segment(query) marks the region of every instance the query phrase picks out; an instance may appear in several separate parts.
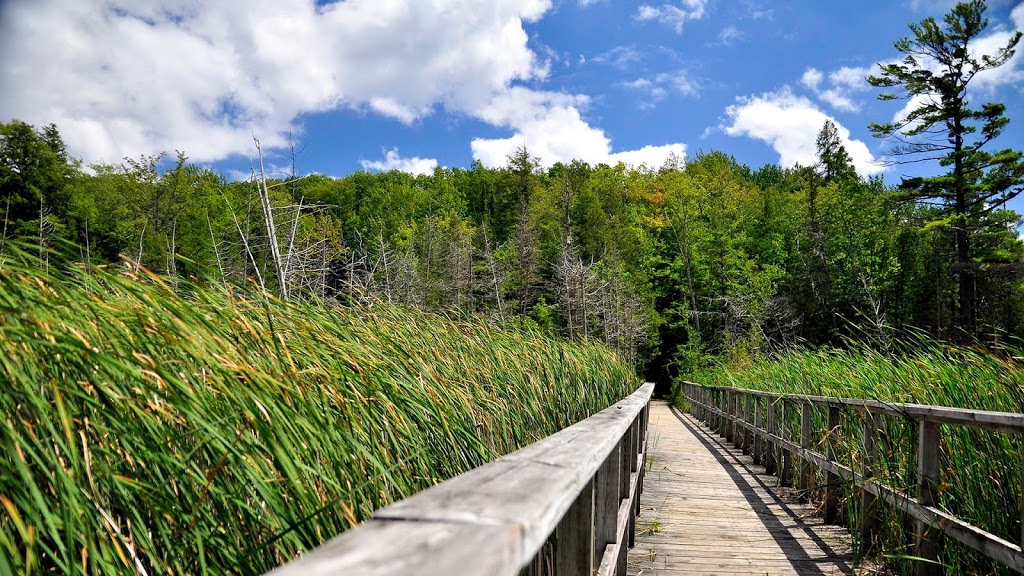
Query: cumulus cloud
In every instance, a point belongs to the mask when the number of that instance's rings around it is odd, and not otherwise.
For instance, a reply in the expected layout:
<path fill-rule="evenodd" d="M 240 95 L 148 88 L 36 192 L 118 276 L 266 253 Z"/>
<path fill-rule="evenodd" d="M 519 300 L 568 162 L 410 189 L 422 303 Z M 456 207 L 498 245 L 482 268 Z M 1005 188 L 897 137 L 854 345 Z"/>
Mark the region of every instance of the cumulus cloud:
<path fill-rule="evenodd" d="M 390 171 L 395 170 L 409 173 L 415 175 L 430 174 L 437 168 L 438 164 L 437 160 L 432 158 L 422 158 L 418 157 L 406 158 L 401 157 L 397 148 L 393 148 L 385 151 L 385 159 L 376 161 L 362 160 L 359 162 L 365 170 L 374 171 Z"/>
<path fill-rule="evenodd" d="M 523 24 L 541 19 L 552 7 L 552 0 L 449 0 L 443 3 L 408 0 L 349 0 L 326 3 L 304 0 L 12 0 L 0 3 L 0 111 L 37 125 L 53 122 L 59 126 L 72 154 L 88 162 L 112 162 L 141 153 L 184 150 L 197 162 L 217 161 L 233 154 L 251 155 L 253 134 L 260 137 L 265 149 L 286 145 L 288 133 L 301 134 L 303 115 L 342 109 L 379 115 L 410 124 L 439 111 L 464 115 L 509 130 L 514 141 L 526 137 L 548 161 L 563 160 L 570 154 L 588 161 L 605 161 L 612 154 L 608 136 L 582 119 L 589 97 L 517 87 L 520 83 L 545 81 L 550 63 L 532 50 Z M 425 170 L 431 159 L 403 159 L 394 151 L 363 166 L 382 169 Z M 477 140 L 471 146 L 477 157 L 503 157 L 501 141 Z M 703 0 L 688 0 L 683 5 L 703 11 Z M 626 50 L 615 54 L 618 61 L 634 58 Z"/>
<path fill-rule="evenodd" d="M 801 83 L 808 88 L 814 91 L 817 91 L 824 77 L 823 73 L 814 68 L 809 68 L 802 74 Z"/>
<path fill-rule="evenodd" d="M 704 16 L 707 0 L 681 0 L 678 5 L 666 3 L 656 7 L 645 3 L 638 8 L 635 18 L 640 21 L 655 21 L 672 27 L 677 34 L 681 33 L 685 22 L 691 20 L 699 20 Z"/>
<path fill-rule="evenodd" d="M 471 143 L 473 157 L 490 167 L 504 166 L 517 148 L 525 146 L 533 156 L 539 157 L 543 165 L 549 166 L 557 162 L 569 162 L 577 158 L 592 163 L 616 164 L 621 161 L 634 166 L 645 164 L 659 167 L 672 152 L 681 157 L 685 155 L 685 145 L 678 143 L 644 147 L 639 150 L 613 152 L 610 138 L 603 131 L 588 124 L 581 115 L 580 110 L 589 104 L 589 98 L 552 92 L 541 92 L 515 87 L 497 98 L 482 112 L 482 117 L 494 124 L 510 128 L 515 132 L 511 137 L 492 139 L 476 138 Z"/>
<path fill-rule="evenodd" d="M 992 98 L 996 91 L 1004 86 L 1020 86 L 1024 81 L 1024 55 L 1019 46 L 1014 55 L 1001 67 L 978 73 L 971 82 L 968 95 L 970 100 Z M 976 39 L 971 45 L 971 54 L 975 60 L 980 61 L 982 55 L 994 55 L 1005 46 L 1016 32 L 1024 30 L 1024 2 L 1011 11 L 1009 26 L 995 24 L 992 31 Z M 920 95 L 908 100 L 906 105 L 894 115 L 893 121 L 897 122 L 907 117 L 909 113 L 927 100 L 930 96 Z M 942 67 L 931 58 L 919 57 L 918 62 L 924 67 L 937 74 Z"/>
<path fill-rule="evenodd" d="M 806 166 L 814 165 L 817 161 L 816 138 L 826 120 L 831 120 L 836 124 L 839 136 L 859 174 L 866 176 L 881 173 L 884 169 L 875 159 L 865 143 L 850 138 L 850 132 L 837 121 L 823 112 L 809 99 L 795 94 L 787 87 L 779 91 L 755 96 L 737 98 L 736 104 L 727 107 L 725 112 L 729 122 L 720 127 L 729 136 L 744 136 L 767 142 L 780 156 L 780 164 L 786 168 L 798 164 Z"/>
<path fill-rule="evenodd" d="M 806 69 L 801 78 L 801 83 L 810 90 L 821 100 L 838 110 L 853 112 L 860 110 L 860 103 L 854 100 L 853 94 L 866 91 L 869 86 L 864 79 L 870 72 L 869 68 L 844 66 L 828 74 L 829 87 L 824 89 L 825 74 L 814 67 Z"/>

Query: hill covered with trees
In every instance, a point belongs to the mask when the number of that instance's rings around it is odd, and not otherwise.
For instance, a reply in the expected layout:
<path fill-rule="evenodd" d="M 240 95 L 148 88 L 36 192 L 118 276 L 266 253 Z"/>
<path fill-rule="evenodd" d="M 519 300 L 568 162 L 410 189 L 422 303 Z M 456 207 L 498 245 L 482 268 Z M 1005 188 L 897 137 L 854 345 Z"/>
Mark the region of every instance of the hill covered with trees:
<path fill-rule="evenodd" d="M 429 175 L 359 172 L 340 179 L 319 175 L 266 179 L 257 171 L 250 181 L 228 182 L 221 175 L 189 163 L 184 154 L 162 171 L 159 156 L 84 168 L 67 156 L 56 127 L 36 128 L 14 120 L 0 127 L 0 195 L 5 243 L 16 237 L 69 259 L 101 264 L 128 261 L 169 277 L 196 277 L 208 282 L 252 282 L 285 297 L 387 302 L 458 314 L 481 314 L 500 322 L 528 322 L 568 337 L 601 339 L 660 382 L 705 362 L 709 356 L 741 357 L 868 336 L 884 341 L 891 331 L 914 327 L 940 338 L 956 336 L 959 285 L 950 268 L 956 253 L 956 231 L 943 219 L 944 207 L 912 201 L 877 178 L 865 180 L 856 174 L 830 123 L 821 129 L 818 165 L 785 169 L 770 164 L 755 170 L 720 152 L 701 153 L 685 162 L 680 158 L 655 169 L 573 163 L 545 169 L 523 148 L 502 168 L 439 168 Z M 1018 215 L 995 204 L 973 223 L 970 259 L 974 265 L 976 336 L 995 340 L 1024 330 L 1021 290 L 1023 247 L 1016 234 Z"/>
<path fill-rule="evenodd" d="M 906 178 L 896 187 L 858 176 L 831 120 L 823 125 L 817 141 L 818 161 L 812 166 L 751 168 L 718 150 L 670 160 L 658 168 L 558 163 L 546 169 L 523 147 L 501 168 L 438 168 L 428 175 L 359 172 L 342 178 L 297 174 L 295 146 L 289 176 L 266 175 L 258 140 L 251 179 L 231 182 L 210 170 L 189 163 L 183 151 L 170 163 L 160 156 L 144 156 L 115 165 L 84 166 L 69 157 L 57 126 L 34 127 L 15 119 L 0 126 L 0 254 L 13 237 L 35 244 L 41 257 L 106 264 L 124 261 L 173 278 L 192 277 L 208 282 L 253 283 L 284 298 L 334 299 L 345 302 L 383 301 L 458 315 L 483 315 L 501 323 L 528 323 L 567 337 L 599 339 L 662 384 L 715 358 L 729 361 L 809 345 L 837 344 L 850 337 L 886 344 L 891 335 L 910 328 L 941 339 L 988 343 L 1024 334 L 1024 304 L 1021 299 L 1024 247 L 1018 238 L 1019 215 L 1005 207 L 1024 185 L 1022 153 L 993 148 L 1009 122 L 1001 103 L 973 104 L 968 96 L 971 80 L 1010 61 L 1021 36 L 1018 32 L 992 54 L 976 55 L 973 45 L 987 26 L 984 1 L 958 4 L 940 23 L 930 18 L 910 27 L 913 36 L 894 43 L 904 60 L 883 64 L 869 83 L 892 91 L 879 97 L 911 103 L 895 121 L 871 127 L 891 144 L 887 156 L 891 164 L 926 162 L 939 165 L 936 176 Z"/>

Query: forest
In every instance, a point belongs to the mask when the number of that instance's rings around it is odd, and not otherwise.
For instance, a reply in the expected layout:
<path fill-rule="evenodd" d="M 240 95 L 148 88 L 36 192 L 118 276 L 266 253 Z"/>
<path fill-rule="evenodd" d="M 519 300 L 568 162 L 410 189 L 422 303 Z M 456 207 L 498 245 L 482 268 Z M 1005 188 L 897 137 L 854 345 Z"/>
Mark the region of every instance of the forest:
<path fill-rule="evenodd" d="M 961 319 L 955 220 L 945 206 L 917 201 L 903 189 L 857 175 L 832 123 L 824 124 L 817 140 L 819 163 L 786 169 L 770 164 L 753 170 L 720 150 L 670 160 L 658 168 L 558 163 L 545 171 L 527 149 L 520 149 L 503 168 L 438 168 L 430 175 L 358 172 L 340 179 L 314 174 L 299 177 L 296 158 L 290 174 L 264 174 L 258 164 L 250 180 L 229 182 L 222 175 L 190 163 L 183 151 L 170 163 L 160 156 L 144 156 L 115 165 L 84 166 L 68 155 L 56 125 L 37 128 L 16 120 L 0 125 L 0 201 L 4 207 L 3 242 L 35 247 L 45 260 L 139 267 L 173 278 L 252 285 L 286 298 L 351 302 L 383 301 L 458 316 L 484 316 L 498 323 L 525 323 L 573 339 L 600 339 L 662 387 L 678 374 L 808 346 L 839 345 L 852 340 L 884 347 L 907 333 L 992 345 L 1023 334 L 1022 265 L 1024 247 L 1017 236 L 1018 213 L 992 203 L 963 217 L 970 234 L 969 265 L 974 306 L 970 324 Z"/>
<path fill-rule="evenodd" d="M 122 163 L 85 166 L 69 155 L 57 125 L 37 127 L 15 119 L 0 125 L 0 257 L 10 242 L 34 246 L 45 267 L 53 260 L 143 268 L 168 277 L 255 287 L 282 297 L 349 303 L 381 301 L 460 317 L 481 316 L 502 324 L 530 325 L 572 339 L 601 340 L 663 389 L 677 376 L 715 365 L 726 366 L 803 347 L 862 345 L 889 350 L 895 341 L 924 337 L 991 348 L 1024 334 L 1024 246 L 1017 235 L 1020 216 L 1005 204 L 1024 189 L 1022 152 L 995 147 L 1010 122 L 1004 103 L 972 103 L 971 81 L 1008 63 L 1022 35 L 1018 32 L 993 53 L 979 56 L 970 48 L 987 26 L 984 1 L 958 4 L 939 25 L 933 18 L 909 26 L 913 35 L 894 44 L 906 59 L 881 64 L 867 82 L 884 90 L 879 100 L 909 100 L 913 105 L 890 122 L 869 125 L 888 145 L 885 160 L 893 173 L 909 164 L 927 165 L 934 175 L 905 177 L 897 184 L 859 176 L 831 119 L 820 126 L 814 165 L 749 167 L 722 151 L 699 152 L 692 158 L 670 156 L 662 166 L 591 165 L 578 161 L 547 166 L 521 146 L 501 168 L 437 168 L 430 174 L 357 172 L 341 178 L 301 173 L 301 146 L 294 140 L 283 154 L 289 173 L 267 173 L 260 141 L 254 137 L 251 177 L 236 182 L 188 160 L 187 151 L 127 158 Z"/>
<path fill-rule="evenodd" d="M 376 509 L 563 429 L 629 394 L 644 377 L 669 397 L 683 380 L 769 391 L 1024 412 L 1024 253 L 1020 215 L 1007 205 L 1024 190 L 1024 154 L 997 146 L 1010 121 L 1004 103 L 976 103 L 971 80 L 1010 61 L 1022 34 L 987 56 L 967 49 L 986 27 L 984 2 L 959 3 L 943 20 L 925 19 L 894 45 L 904 59 L 883 62 L 866 82 L 885 91 L 880 100 L 908 100 L 907 113 L 869 127 L 886 142 L 889 179 L 859 175 L 833 121 L 824 122 L 816 137 L 816 161 L 809 165 L 749 167 L 721 149 L 669 157 L 661 166 L 546 162 L 522 146 L 501 166 L 438 167 L 428 174 L 360 171 L 341 177 L 304 173 L 301 143 L 266 151 L 254 137 L 250 177 L 232 178 L 189 160 L 188 151 L 125 158 L 121 163 L 87 165 L 70 153 L 58 125 L 0 121 L 0 420 L 0 573 L 256 573 L 271 569 L 368 518 Z M 1011 540 L 1020 532 L 1020 465 L 1020 444 L 985 433 L 955 435 L 945 446 L 944 508 Z M 1008 573 L 986 557 L 949 545 L 942 560 L 951 574 Z M 890 534 L 881 554 L 890 565 L 910 565 L 900 534 Z M 912 456 L 892 451 L 888 476 L 913 479 Z M 931 175 L 893 178 L 908 163 Z M 859 537 L 853 512 L 848 516 L 858 550 L 871 548 Z M 907 520 L 891 513 L 890 533 Z"/>

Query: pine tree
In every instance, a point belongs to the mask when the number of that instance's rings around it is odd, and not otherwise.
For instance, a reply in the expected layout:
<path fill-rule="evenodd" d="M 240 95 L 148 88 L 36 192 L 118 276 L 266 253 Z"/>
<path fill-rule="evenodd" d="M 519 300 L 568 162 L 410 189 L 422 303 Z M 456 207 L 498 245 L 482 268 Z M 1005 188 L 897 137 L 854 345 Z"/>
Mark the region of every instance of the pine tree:
<path fill-rule="evenodd" d="M 874 87 L 900 88 L 900 93 L 883 93 L 880 100 L 910 99 L 916 106 L 891 123 L 869 125 L 876 136 L 887 138 L 895 142 L 891 150 L 892 163 L 899 164 L 937 160 L 947 172 L 938 176 L 905 178 L 902 183 L 903 200 L 941 207 L 939 224 L 951 227 L 955 243 L 955 260 L 951 271 L 957 276 L 959 297 L 957 320 L 963 338 L 970 338 L 976 333 L 975 287 L 977 271 L 976 253 L 972 249 L 972 237 L 994 226 L 989 213 L 1021 192 L 1024 181 L 1024 168 L 1021 152 L 1008 149 L 992 152 L 983 149 L 1000 135 L 1009 121 L 1004 115 L 1005 106 L 997 102 L 972 108 L 967 87 L 980 73 L 1000 67 L 1012 57 L 1022 34 L 1018 32 L 992 56 L 975 53 L 974 44 L 989 23 L 984 17 L 985 1 L 958 3 L 939 25 L 933 17 L 909 26 L 914 37 L 899 39 L 894 47 L 906 56 L 898 63 L 880 64 L 881 74 L 867 79 Z"/>

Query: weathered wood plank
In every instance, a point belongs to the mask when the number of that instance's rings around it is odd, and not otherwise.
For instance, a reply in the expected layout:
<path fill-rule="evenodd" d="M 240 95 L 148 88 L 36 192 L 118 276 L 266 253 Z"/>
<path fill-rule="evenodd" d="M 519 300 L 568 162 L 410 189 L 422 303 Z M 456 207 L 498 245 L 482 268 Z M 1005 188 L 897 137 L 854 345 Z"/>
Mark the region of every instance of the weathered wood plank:
<path fill-rule="evenodd" d="M 826 522 L 833 524 L 840 523 L 838 503 L 841 491 L 840 478 L 837 474 L 831 471 L 827 471 L 823 508 L 823 514 Z M 840 411 L 838 407 L 831 406 L 827 408 L 826 427 L 826 437 L 825 441 L 826 451 L 825 456 L 830 460 L 835 460 L 837 456 L 837 446 L 840 422 Z"/>
<path fill-rule="evenodd" d="M 653 401 L 649 408 L 652 445 L 648 448 L 651 462 L 644 485 L 636 547 L 629 552 L 629 574 L 635 574 L 642 570 L 644 575 L 709 574 L 806 574 L 814 566 L 822 567 L 822 573 L 847 574 L 852 566 L 847 532 L 813 517 L 809 506 L 779 492 L 774 478 L 766 475 L 763 468 L 754 465 L 752 458 L 689 416 L 675 413 L 664 403 Z"/>
<path fill-rule="evenodd" d="M 920 425 L 918 459 L 918 501 L 921 505 L 938 508 L 939 503 L 939 489 L 941 481 L 939 467 L 940 425 L 934 422 L 922 421 Z M 916 534 L 917 556 L 925 561 L 916 563 L 916 571 L 919 576 L 941 576 L 942 568 L 938 561 L 942 529 L 933 527 L 918 519 L 916 523 Z"/>
<path fill-rule="evenodd" d="M 452 522 L 406 522 L 382 520 L 369 520 L 269 574 L 273 576 L 335 576 L 339 574 L 420 574 L 426 576 L 446 576 L 453 574 L 488 576 L 494 574 L 509 573 L 505 567 L 521 558 L 521 546 L 518 526 L 513 524 L 500 524 L 483 526 Z M 480 561 L 468 564 L 465 561 L 464 549 L 477 549 Z"/>
<path fill-rule="evenodd" d="M 555 574 L 569 576 L 592 576 L 594 569 L 594 500 L 593 479 L 584 488 L 568 511 L 559 523 L 555 531 Z"/>
<path fill-rule="evenodd" d="M 862 416 L 865 451 L 862 464 L 866 463 L 864 472 L 858 473 L 812 450 L 808 450 L 785 439 L 768 431 L 762 431 L 740 421 L 739 426 L 746 426 L 768 442 L 769 448 L 776 446 L 809 461 L 831 473 L 855 483 L 862 491 L 862 513 L 867 512 L 862 527 L 864 541 L 871 542 L 877 530 L 875 523 L 878 516 L 871 511 L 877 505 L 876 500 L 880 499 L 902 511 L 914 519 L 942 532 L 945 536 L 970 547 L 1018 572 L 1024 573 L 1024 527 L 1021 545 L 1014 544 L 948 514 L 933 506 L 922 505 L 916 499 L 885 486 L 872 482 L 871 464 L 875 459 L 877 431 L 876 418 L 883 414 L 907 417 L 907 413 L 891 411 L 891 406 L 872 401 L 860 401 L 860 407 L 853 406 Z M 850 408 L 852 404 L 842 400 L 824 398 L 821 405 L 839 408 Z M 783 401 L 779 395 L 750 391 L 757 397 L 766 398 L 766 402 Z M 972 413 L 980 413 L 979 422 L 994 414 L 1001 417 L 1005 413 L 988 413 L 966 410 Z M 712 416 L 723 416 L 712 408 L 698 405 Z M 791 395 L 789 397 L 798 401 L 817 398 Z M 933 424 L 946 420 L 923 419 L 918 421 Z M 997 428 L 990 429 L 1006 432 L 1015 430 Z M 935 407 L 924 406 L 930 414 Z M 1012 416 L 1024 419 L 1024 415 L 1010 414 Z M 896 405 L 920 408 L 920 405 Z M 961 411 L 942 408 L 941 410 Z"/>
<path fill-rule="evenodd" d="M 628 471 L 638 468 L 641 424 L 639 420 L 654 389 L 649 382 L 625 399 L 595 415 L 538 442 L 375 512 L 373 519 L 273 572 L 278 576 L 318 573 L 346 573 L 374 575 L 422 574 L 516 574 L 530 562 L 559 525 L 563 528 L 556 536 L 556 560 L 579 574 L 592 574 L 594 561 L 594 479 L 614 452 L 625 472 L 626 495 L 635 493 L 639 475 Z M 633 503 L 627 500 L 617 507 L 616 516 L 623 505 L 632 511 Z M 615 526 L 619 539 L 624 528 Z"/>
<path fill-rule="evenodd" d="M 620 482 L 621 450 L 621 443 L 618 443 L 609 455 L 599 471 L 595 480 L 595 565 L 600 565 L 606 548 L 616 542 L 616 523 L 618 507 L 621 501 L 619 484 Z"/>
<path fill-rule="evenodd" d="M 877 414 L 896 416 L 947 424 L 952 424 L 995 431 L 1024 434 L 1024 414 L 905 403 L 888 403 L 875 400 L 827 397 L 810 395 L 783 394 L 718 386 L 718 390 L 740 390 L 758 397 L 776 400 L 787 399 L 799 402 L 807 402 L 824 407 L 832 406 L 860 411 L 868 409 Z"/>

